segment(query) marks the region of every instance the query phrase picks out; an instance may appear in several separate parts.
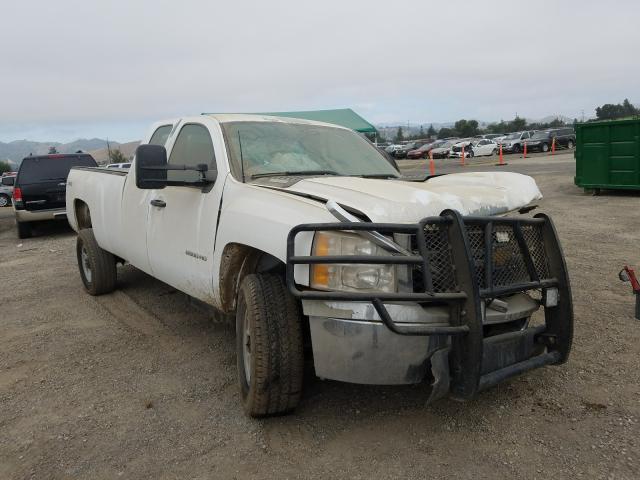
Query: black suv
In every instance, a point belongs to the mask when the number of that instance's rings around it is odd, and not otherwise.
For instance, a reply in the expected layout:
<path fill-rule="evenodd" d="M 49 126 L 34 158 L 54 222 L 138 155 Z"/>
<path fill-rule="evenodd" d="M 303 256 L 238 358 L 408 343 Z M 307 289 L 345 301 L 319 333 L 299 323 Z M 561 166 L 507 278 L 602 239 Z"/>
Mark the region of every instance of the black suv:
<path fill-rule="evenodd" d="M 31 222 L 54 219 L 66 219 L 66 180 L 72 166 L 98 167 L 92 155 L 81 153 L 76 154 L 57 154 L 37 156 L 31 156 L 24 158 L 14 181 L 13 202 L 17 225 L 19 238 L 26 238 L 31 236 Z"/>
<path fill-rule="evenodd" d="M 527 142 L 527 148 L 533 151 L 537 150 L 543 152 L 547 152 L 552 148 L 553 138 L 555 138 L 556 146 L 571 149 L 575 146 L 576 138 L 573 128 L 559 128 L 555 129 L 551 129 L 534 133 L 532 137 Z"/>

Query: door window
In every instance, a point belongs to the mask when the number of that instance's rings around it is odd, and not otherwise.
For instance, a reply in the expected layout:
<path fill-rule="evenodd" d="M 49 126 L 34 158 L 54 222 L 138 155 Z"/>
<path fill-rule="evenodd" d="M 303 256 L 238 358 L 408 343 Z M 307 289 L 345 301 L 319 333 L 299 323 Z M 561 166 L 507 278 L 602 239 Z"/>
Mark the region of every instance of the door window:
<path fill-rule="evenodd" d="M 168 162 L 171 165 L 179 165 L 196 166 L 199 164 L 206 164 L 210 170 L 216 170 L 215 155 L 211 137 L 206 127 L 198 124 L 186 124 L 180 131 L 172 149 Z M 194 182 L 200 180 L 200 173 L 195 171 L 168 171 L 167 179 L 171 181 L 183 181 Z"/>

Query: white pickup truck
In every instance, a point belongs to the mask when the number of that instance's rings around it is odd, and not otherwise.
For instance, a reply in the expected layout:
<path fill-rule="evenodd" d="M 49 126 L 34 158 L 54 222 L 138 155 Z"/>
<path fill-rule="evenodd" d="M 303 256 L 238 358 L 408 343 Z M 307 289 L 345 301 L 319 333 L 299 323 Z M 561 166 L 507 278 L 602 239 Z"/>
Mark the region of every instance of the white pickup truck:
<path fill-rule="evenodd" d="M 527 215 L 541 195 L 532 177 L 506 172 L 464 173 L 436 176 L 416 181 L 403 179 L 393 165 L 362 136 L 339 126 L 296 119 L 230 114 L 189 117 L 157 123 L 139 146 L 130 171 L 74 166 L 68 177 L 66 199 L 68 220 L 77 233 L 77 256 L 81 278 L 90 295 L 106 294 L 116 288 L 117 263 L 128 263 L 184 292 L 236 317 L 238 378 L 245 412 L 256 417 L 294 410 L 300 399 L 305 360 L 313 363 L 317 377 L 364 384 L 404 384 L 428 382 L 432 385 L 429 401 L 448 395 L 468 400 L 484 389 L 533 368 L 567 361 L 574 329 L 571 293 L 563 255 L 551 220 L 543 214 Z"/>

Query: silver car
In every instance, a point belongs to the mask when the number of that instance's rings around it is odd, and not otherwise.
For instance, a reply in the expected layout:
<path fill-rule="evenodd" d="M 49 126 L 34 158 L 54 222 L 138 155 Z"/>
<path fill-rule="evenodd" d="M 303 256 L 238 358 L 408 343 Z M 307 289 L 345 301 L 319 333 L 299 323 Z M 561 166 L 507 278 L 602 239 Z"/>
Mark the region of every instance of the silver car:
<path fill-rule="evenodd" d="M 0 207 L 7 207 L 11 205 L 13 194 L 13 183 L 16 176 L 2 176 L 2 183 L 0 186 Z"/>

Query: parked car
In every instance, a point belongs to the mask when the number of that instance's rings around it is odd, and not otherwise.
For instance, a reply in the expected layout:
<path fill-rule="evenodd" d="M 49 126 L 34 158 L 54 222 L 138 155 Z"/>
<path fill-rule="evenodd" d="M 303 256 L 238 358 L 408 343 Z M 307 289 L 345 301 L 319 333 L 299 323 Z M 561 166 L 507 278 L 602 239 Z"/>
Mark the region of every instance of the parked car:
<path fill-rule="evenodd" d="M 469 147 L 472 145 L 473 139 L 465 139 L 459 141 L 451 146 L 448 156 L 451 158 L 462 158 L 462 150 L 464 146 L 465 157 L 474 157 L 473 149 Z"/>
<path fill-rule="evenodd" d="M 511 133 L 504 137 L 499 143 L 502 144 L 503 152 L 519 153 L 523 150 L 524 142 L 528 140 L 535 131 L 523 131 L 521 132 L 515 132 Z"/>
<path fill-rule="evenodd" d="M 572 128 L 558 128 L 537 132 L 535 133 L 527 143 L 527 148 L 535 151 L 548 152 L 552 147 L 554 137 L 556 142 L 556 147 L 562 147 L 571 149 L 574 147 L 576 139 L 574 129 Z"/>
<path fill-rule="evenodd" d="M 76 252 L 80 279 L 89 295 L 105 294 L 117 288 L 117 264 L 125 261 L 183 292 L 235 316 L 237 371 L 241 403 L 249 416 L 265 416 L 292 411 L 301 399 L 306 355 L 320 378 L 366 384 L 409 384 L 433 380 L 429 402 L 450 394 L 459 400 L 472 399 L 483 390 L 531 369 L 567 361 L 573 332 L 573 314 L 569 282 L 560 245 L 550 218 L 540 213 L 534 218 L 513 213 L 542 197 L 532 177 L 509 172 L 468 172 L 432 177 L 425 181 L 405 181 L 377 150 L 349 129 L 315 122 L 251 115 L 223 115 L 182 117 L 164 146 L 148 144 L 153 128 L 137 149 L 131 171 L 71 168 L 66 196 L 70 226 L 77 232 Z M 529 324 L 532 315 L 542 309 L 535 324 Z"/>
<path fill-rule="evenodd" d="M 65 196 L 68 173 L 73 166 L 97 167 L 97 164 L 91 155 L 82 153 L 80 154 L 58 154 L 35 156 L 31 156 L 24 158 L 14 182 L 13 201 L 13 206 L 15 213 L 19 238 L 26 238 L 32 236 L 32 226 L 33 222 L 52 219 L 61 220 L 66 220 L 66 211 Z"/>
<path fill-rule="evenodd" d="M 491 139 L 485 138 L 480 140 L 473 143 L 472 150 L 474 156 L 490 156 L 494 155 L 498 153 L 499 147 L 497 143 Z"/>
<path fill-rule="evenodd" d="M 0 186 L 0 207 L 7 207 L 11 205 L 13 193 L 14 188 L 15 174 L 11 175 L 2 174 L 2 182 Z"/>
<path fill-rule="evenodd" d="M 412 150 L 407 153 L 407 158 L 410 159 L 428 158 L 428 154 L 431 149 L 435 147 L 444 142 L 433 142 L 427 143 L 416 149 Z"/>
<path fill-rule="evenodd" d="M 409 151 L 419 148 L 424 145 L 427 141 L 412 141 L 402 146 L 402 148 L 397 149 L 393 152 L 394 158 L 401 159 L 406 158 Z"/>
<path fill-rule="evenodd" d="M 484 134 L 480 136 L 482 137 L 480 138 L 487 139 L 491 139 L 495 141 L 496 139 L 504 136 L 504 134 Z"/>
<path fill-rule="evenodd" d="M 431 153 L 433 158 L 447 158 L 449 155 L 451 147 L 458 142 L 458 139 L 449 139 L 451 140 L 446 140 L 441 144 L 437 147 L 431 148 Z"/>
<path fill-rule="evenodd" d="M 112 169 L 112 168 L 129 169 L 131 165 L 131 163 L 112 163 L 114 164 L 109 164 L 105 167 Z"/>

